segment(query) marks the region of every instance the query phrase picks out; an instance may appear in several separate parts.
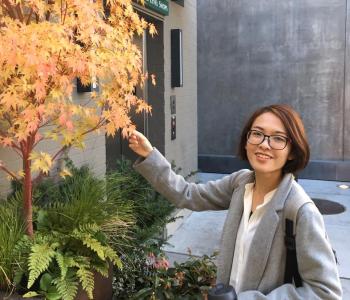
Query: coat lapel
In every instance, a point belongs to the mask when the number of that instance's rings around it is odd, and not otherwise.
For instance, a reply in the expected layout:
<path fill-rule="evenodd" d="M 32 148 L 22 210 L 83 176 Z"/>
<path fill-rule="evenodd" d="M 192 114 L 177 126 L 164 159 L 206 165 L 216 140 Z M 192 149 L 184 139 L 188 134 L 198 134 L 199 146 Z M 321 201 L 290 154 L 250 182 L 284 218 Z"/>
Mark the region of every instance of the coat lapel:
<path fill-rule="evenodd" d="M 238 187 L 234 191 L 232 197 L 230 206 L 227 215 L 224 226 L 221 240 L 220 253 L 218 260 L 218 267 L 217 282 L 228 284 L 230 279 L 232 265 L 235 246 L 236 238 L 239 226 L 243 213 L 243 202 L 245 190 L 245 184 L 249 183 L 254 181 L 254 172 L 248 172 L 246 177 L 240 182 Z"/>
<path fill-rule="evenodd" d="M 286 174 L 274 196 L 267 205 L 266 210 L 257 228 L 252 240 L 251 246 L 248 252 L 247 265 L 242 276 L 242 283 L 241 290 L 256 290 L 260 284 L 268 259 L 274 237 L 280 221 L 280 218 L 277 212 L 283 209 L 285 201 L 289 193 L 294 179 L 292 174 Z"/>

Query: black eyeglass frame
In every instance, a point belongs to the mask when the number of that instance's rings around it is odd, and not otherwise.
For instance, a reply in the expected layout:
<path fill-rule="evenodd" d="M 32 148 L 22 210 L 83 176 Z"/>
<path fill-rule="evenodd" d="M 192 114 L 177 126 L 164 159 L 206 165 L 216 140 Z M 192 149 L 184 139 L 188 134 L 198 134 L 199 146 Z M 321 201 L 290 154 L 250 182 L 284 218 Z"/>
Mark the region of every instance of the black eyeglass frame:
<path fill-rule="evenodd" d="M 272 149 L 277 150 L 282 150 L 286 148 L 288 144 L 288 142 L 291 142 L 291 139 L 288 137 L 280 135 L 267 135 L 262 132 L 258 130 L 253 129 L 248 131 L 246 136 L 247 142 L 253 145 L 258 145 L 262 144 L 265 140 L 267 137 L 268 144 Z M 285 145 L 283 148 L 279 149 L 277 149 L 271 146 L 270 141 L 270 137 L 281 137 L 286 140 Z M 260 143 L 256 144 L 249 142 L 249 137 L 252 132 L 258 132 L 263 135 L 263 139 L 262 140 Z"/>

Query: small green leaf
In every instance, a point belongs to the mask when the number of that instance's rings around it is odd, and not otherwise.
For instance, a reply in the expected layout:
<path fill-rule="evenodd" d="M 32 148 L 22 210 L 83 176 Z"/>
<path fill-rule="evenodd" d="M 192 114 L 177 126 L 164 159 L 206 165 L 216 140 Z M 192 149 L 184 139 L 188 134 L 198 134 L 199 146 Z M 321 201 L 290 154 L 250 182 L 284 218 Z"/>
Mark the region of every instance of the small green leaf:
<path fill-rule="evenodd" d="M 143 299 L 147 296 L 148 296 L 152 294 L 152 288 L 145 288 L 141 290 L 136 293 L 133 297 L 133 299 Z"/>
<path fill-rule="evenodd" d="M 48 226 L 48 222 L 47 215 L 48 215 L 47 211 L 45 211 L 41 209 L 38 212 L 37 218 L 37 222 L 38 228 L 39 230 L 44 228 Z"/>
<path fill-rule="evenodd" d="M 50 292 L 46 294 L 46 299 L 49 300 L 57 300 L 61 299 L 61 298 L 60 294 L 56 291 L 57 292 Z"/>
<path fill-rule="evenodd" d="M 19 285 L 21 281 L 24 274 L 24 271 L 22 269 L 18 268 L 17 267 L 15 272 L 14 279 L 14 283 L 17 285 Z"/>
<path fill-rule="evenodd" d="M 40 289 L 43 291 L 48 292 L 49 289 L 52 284 L 50 283 L 52 283 L 52 279 L 53 279 L 51 275 L 49 273 L 45 273 L 41 276 L 40 283 Z"/>
<path fill-rule="evenodd" d="M 53 285 L 51 285 L 47 292 L 48 293 L 53 293 L 51 294 L 56 293 L 58 292 L 56 287 Z"/>
<path fill-rule="evenodd" d="M 33 291 L 31 291 L 21 296 L 24 298 L 27 298 L 40 296 L 42 295 L 38 293 Z"/>

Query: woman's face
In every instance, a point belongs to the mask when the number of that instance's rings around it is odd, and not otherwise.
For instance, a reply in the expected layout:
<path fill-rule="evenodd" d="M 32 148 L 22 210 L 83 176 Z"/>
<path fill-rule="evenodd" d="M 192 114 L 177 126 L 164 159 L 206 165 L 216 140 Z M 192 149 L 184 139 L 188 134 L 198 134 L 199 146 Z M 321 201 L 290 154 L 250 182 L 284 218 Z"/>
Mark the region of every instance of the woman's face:
<path fill-rule="evenodd" d="M 265 136 L 265 140 L 259 145 L 254 145 L 248 142 L 246 144 L 247 157 L 251 165 L 255 172 L 267 175 L 271 175 L 275 174 L 280 175 L 284 166 L 288 159 L 292 159 L 291 150 L 291 146 L 289 141 L 284 149 L 280 150 L 276 150 L 271 147 L 268 142 L 268 140 Z M 256 130 L 255 134 L 259 136 L 260 132 L 266 135 L 276 135 L 284 137 L 288 137 L 285 127 L 282 122 L 277 116 L 270 112 L 266 112 L 256 118 L 252 125 L 251 130 Z"/>

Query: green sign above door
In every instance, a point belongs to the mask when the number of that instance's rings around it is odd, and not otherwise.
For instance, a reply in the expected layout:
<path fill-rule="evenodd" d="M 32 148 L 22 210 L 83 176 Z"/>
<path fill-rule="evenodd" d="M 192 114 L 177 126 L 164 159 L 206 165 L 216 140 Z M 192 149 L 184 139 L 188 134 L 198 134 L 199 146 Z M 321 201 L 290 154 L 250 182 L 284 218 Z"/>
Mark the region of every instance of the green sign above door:
<path fill-rule="evenodd" d="M 169 15 L 169 4 L 168 0 L 144 0 L 145 6 L 150 9 L 156 12 L 166 16 Z"/>

